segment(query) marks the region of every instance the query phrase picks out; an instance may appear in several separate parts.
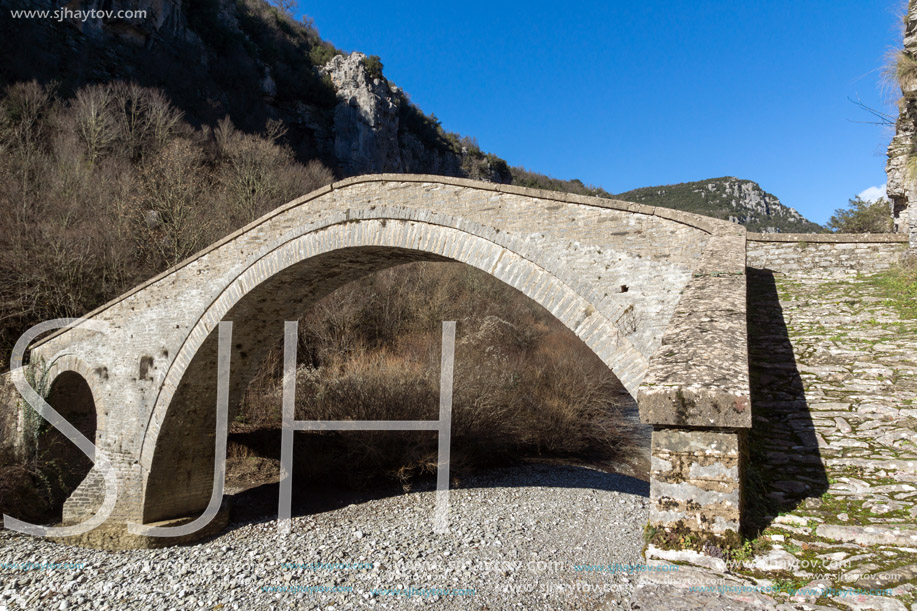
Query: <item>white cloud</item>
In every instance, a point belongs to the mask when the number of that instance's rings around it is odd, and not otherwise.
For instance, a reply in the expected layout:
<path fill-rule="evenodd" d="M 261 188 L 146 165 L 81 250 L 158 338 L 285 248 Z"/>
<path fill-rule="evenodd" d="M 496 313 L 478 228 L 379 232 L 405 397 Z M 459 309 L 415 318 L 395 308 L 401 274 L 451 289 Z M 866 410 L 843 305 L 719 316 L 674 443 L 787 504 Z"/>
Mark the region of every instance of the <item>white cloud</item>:
<path fill-rule="evenodd" d="M 864 201 L 876 201 L 880 199 L 887 198 L 887 193 L 886 191 L 887 183 L 880 186 L 873 186 L 866 189 L 857 195 Z"/>

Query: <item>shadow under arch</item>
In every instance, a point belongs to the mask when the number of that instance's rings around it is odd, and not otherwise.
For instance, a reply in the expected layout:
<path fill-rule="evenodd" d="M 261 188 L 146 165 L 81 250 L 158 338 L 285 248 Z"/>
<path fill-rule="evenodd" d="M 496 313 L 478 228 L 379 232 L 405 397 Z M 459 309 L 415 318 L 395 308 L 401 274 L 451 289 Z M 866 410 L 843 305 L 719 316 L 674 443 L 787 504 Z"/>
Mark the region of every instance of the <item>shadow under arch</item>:
<path fill-rule="evenodd" d="M 87 476 L 93 465 L 92 461 L 62 433 L 45 424 L 36 442 L 40 469 L 45 475 L 45 482 L 51 495 L 52 503 L 47 516 L 58 523 L 62 521 L 64 503 Z M 54 368 L 59 371 L 50 384 L 46 402 L 89 440 L 95 442 L 98 429 L 99 417 L 93 392 L 85 377 L 75 370 Z"/>
<path fill-rule="evenodd" d="M 397 218 L 372 218 L 335 224 L 292 237 L 240 273 L 203 314 L 167 374 L 144 440 L 140 461 L 144 474 L 144 523 L 197 514 L 207 505 L 212 488 L 216 393 L 216 326 L 221 319 L 234 321 L 230 395 L 230 418 L 239 404 L 242 395 L 273 343 L 264 339 L 279 333 L 284 320 L 296 320 L 308 307 L 338 287 L 363 276 L 393 266 L 416 261 L 458 261 L 479 268 L 523 293 L 548 310 L 578 337 L 612 370 L 633 395 L 646 369 L 646 357 L 637 351 L 617 325 L 599 312 L 591 302 L 544 268 L 504 246 L 456 227 Z M 455 220 L 455 226 L 469 223 Z"/>
<path fill-rule="evenodd" d="M 610 492 L 620 492 L 642 498 L 649 502 L 649 482 L 630 475 L 602 471 L 595 468 L 573 464 L 533 460 L 509 467 L 489 468 L 461 481 L 459 489 L 486 489 L 534 487 L 556 489 L 587 489 Z M 430 476 L 419 480 L 407 491 L 395 484 L 359 490 L 337 486 L 324 485 L 320 487 L 293 488 L 292 516 L 296 517 L 337 510 L 348 506 L 396 496 L 435 491 L 434 477 Z M 231 529 L 247 523 L 270 522 L 276 520 L 279 483 L 265 483 L 233 494 Z M 432 517 L 433 503 L 431 498 L 430 508 Z"/>

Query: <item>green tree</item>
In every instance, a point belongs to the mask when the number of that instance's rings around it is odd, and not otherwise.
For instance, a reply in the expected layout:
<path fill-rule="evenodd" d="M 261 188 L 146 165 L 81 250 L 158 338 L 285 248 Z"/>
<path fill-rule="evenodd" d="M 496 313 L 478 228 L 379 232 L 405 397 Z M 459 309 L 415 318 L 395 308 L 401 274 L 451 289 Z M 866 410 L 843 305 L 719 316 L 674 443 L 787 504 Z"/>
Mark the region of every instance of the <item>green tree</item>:
<path fill-rule="evenodd" d="M 849 200 L 847 209 L 837 209 L 826 225 L 830 230 L 839 233 L 889 233 L 893 231 L 893 220 L 890 203 L 887 199 L 883 198 L 876 201 L 865 201 L 858 196 Z"/>
<path fill-rule="evenodd" d="M 371 55 L 367 57 L 364 57 L 362 61 L 370 78 L 382 78 L 383 65 L 379 56 L 375 55 Z"/>

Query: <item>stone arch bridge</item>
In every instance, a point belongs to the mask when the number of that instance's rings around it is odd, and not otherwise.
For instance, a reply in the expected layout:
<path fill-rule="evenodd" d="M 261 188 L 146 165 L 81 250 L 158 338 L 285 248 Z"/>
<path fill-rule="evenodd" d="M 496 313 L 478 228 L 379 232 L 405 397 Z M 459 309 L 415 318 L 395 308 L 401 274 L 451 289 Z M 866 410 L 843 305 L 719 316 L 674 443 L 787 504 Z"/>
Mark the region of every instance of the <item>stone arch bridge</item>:
<path fill-rule="evenodd" d="M 741 461 L 744 432 L 751 424 L 746 334 L 745 229 L 737 225 L 677 211 L 617 201 L 434 176 L 378 175 L 347 179 L 304 196 L 276 210 L 86 316 L 111 325 L 105 335 L 76 324 L 34 344 L 31 356 L 52 363 L 51 378 L 89 389 L 96 414 L 95 444 L 112 460 L 121 492 L 106 526 L 116 529 L 129 521 L 154 525 L 200 515 L 208 505 L 213 479 L 216 379 L 217 325 L 222 319 L 234 321 L 230 400 L 231 411 L 270 347 L 282 336 L 283 321 L 295 319 L 314 302 L 349 281 L 384 268 L 414 261 L 460 261 L 489 273 L 545 307 L 607 363 L 638 404 L 642 421 L 653 425 L 652 521 L 656 526 L 682 523 L 693 529 L 722 534 L 739 529 L 741 513 Z M 86 520 L 102 504 L 104 481 L 95 467 L 64 505 L 64 523 Z"/>

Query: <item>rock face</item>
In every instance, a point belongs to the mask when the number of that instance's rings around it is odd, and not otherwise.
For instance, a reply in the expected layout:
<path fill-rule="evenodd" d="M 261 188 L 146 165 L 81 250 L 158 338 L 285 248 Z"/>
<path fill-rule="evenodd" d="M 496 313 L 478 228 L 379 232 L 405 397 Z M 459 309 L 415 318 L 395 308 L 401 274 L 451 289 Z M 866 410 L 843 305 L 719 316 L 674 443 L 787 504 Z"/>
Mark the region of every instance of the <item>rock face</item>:
<path fill-rule="evenodd" d="M 887 178 L 887 191 L 893 207 L 896 231 L 909 233 L 911 249 L 917 248 L 917 206 L 913 205 L 917 198 L 917 179 L 908 168 L 917 151 L 917 80 L 915 71 L 899 71 L 899 82 L 903 96 L 899 103 L 899 114 L 896 125 L 896 133 L 888 149 Z M 910 0 L 905 27 L 903 60 L 913 62 L 917 57 L 917 0 Z"/>
<path fill-rule="evenodd" d="M 369 77 L 362 53 L 353 53 L 348 56 L 336 55 L 322 69 L 323 73 L 329 75 L 335 88 L 339 101 L 334 111 L 334 153 L 345 174 L 403 172 L 398 134 L 399 130 L 398 100 L 386 79 Z"/>
<path fill-rule="evenodd" d="M 0 406 L 4 407 L 0 411 L 0 451 L 8 451 L 18 457 L 24 457 L 26 447 L 22 429 L 22 412 L 19 408 L 19 394 L 12 382 L 10 372 L 0 374 Z"/>
<path fill-rule="evenodd" d="M 380 172 L 433 174 L 507 183 L 512 181 L 506 163 L 473 147 L 462 147 L 457 138 L 442 130 L 435 118 L 424 115 L 399 88 L 389 83 L 378 68 L 369 70 L 363 54 L 341 55 L 331 44 L 321 40 L 314 28 L 286 17 L 262 0 L 211 0 L 202 3 L 185 0 L 78 0 L 66 6 L 73 12 L 61 19 L 11 19 L 10 10 L 32 9 L 56 10 L 60 3 L 53 0 L 35 0 L 24 7 L 21 0 L 0 0 L 0 56 L 7 60 L 0 67 L 0 84 L 31 80 L 58 81 L 65 96 L 86 83 L 130 80 L 163 90 L 172 103 L 182 110 L 191 123 L 212 125 L 227 115 L 244 132 L 263 132 L 269 120 L 280 121 L 287 127 L 286 140 L 301 161 L 319 158 L 341 177 Z"/>
<path fill-rule="evenodd" d="M 494 182 L 509 182 L 509 177 L 495 168 L 491 168 L 486 157 L 477 158 L 465 148 L 459 151 L 426 144 L 401 121 L 401 113 L 409 103 L 402 90 L 382 77 L 373 77 L 366 65 L 366 56 L 358 51 L 346 56 L 337 54 L 319 72 L 329 77 L 335 89 L 338 101 L 333 114 L 333 151 L 340 172 L 347 176 L 382 172 L 403 173 L 426 173 L 449 176 L 478 178 Z"/>
<path fill-rule="evenodd" d="M 726 220 L 746 226 L 748 230 L 763 233 L 778 233 L 783 232 L 808 233 L 824 231 L 822 227 L 806 219 L 794 209 L 783 205 L 777 197 L 766 192 L 755 182 L 734 177 L 725 177 L 701 181 L 643 188 L 619 194 L 617 198 L 634 202 L 683 210 Z"/>

